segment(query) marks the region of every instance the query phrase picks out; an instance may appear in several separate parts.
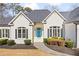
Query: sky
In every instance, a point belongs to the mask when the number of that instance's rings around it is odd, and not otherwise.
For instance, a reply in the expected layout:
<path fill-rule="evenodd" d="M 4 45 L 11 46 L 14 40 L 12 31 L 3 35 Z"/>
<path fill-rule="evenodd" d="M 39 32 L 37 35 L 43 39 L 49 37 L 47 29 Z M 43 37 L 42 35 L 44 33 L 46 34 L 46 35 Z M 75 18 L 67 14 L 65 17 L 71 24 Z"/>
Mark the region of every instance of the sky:
<path fill-rule="evenodd" d="M 29 7 L 34 10 L 35 9 L 47 9 L 51 11 L 54 9 L 52 8 L 57 9 L 60 11 L 68 11 L 72 10 L 77 7 L 79 6 L 79 3 L 21 3 L 21 5 L 25 7 Z"/>

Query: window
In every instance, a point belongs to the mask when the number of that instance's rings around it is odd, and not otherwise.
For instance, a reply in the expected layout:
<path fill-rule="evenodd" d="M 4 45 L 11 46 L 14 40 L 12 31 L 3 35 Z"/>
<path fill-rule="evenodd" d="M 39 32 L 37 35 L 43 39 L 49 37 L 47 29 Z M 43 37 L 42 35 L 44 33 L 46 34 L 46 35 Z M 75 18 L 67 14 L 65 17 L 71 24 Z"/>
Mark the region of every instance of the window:
<path fill-rule="evenodd" d="M 52 37 L 52 29 L 50 29 L 50 37 Z"/>
<path fill-rule="evenodd" d="M 61 37 L 61 28 L 58 26 L 51 26 L 48 30 L 48 37 Z"/>
<path fill-rule="evenodd" d="M 18 28 L 18 38 L 21 38 L 22 35 L 21 30 L 22 32 L 21 28 Z"/>
<path fill-rule="evenodd" d="M 6 29 L 5 32 L 5 37 L 8 37 L 9 39 L 9 29 Z"/>
<path fill-rule="evenodd" d="M 16 40 L 18 38 L 28 38 L 28 29 L 27 29 L 24 27 L 18 27 L 18 29 L 15 29 L 15 36 Z"/>
<path fill-rule="evenodd" d="M 0 29 L 0 38 L 6 37 L 9 38 L 9 29 Z"/>
<path fill-rule="evenodd" d="M 25 38 L 25 33 L 26 33 L 24 28 L 22 31 L 23 38 Z"/>

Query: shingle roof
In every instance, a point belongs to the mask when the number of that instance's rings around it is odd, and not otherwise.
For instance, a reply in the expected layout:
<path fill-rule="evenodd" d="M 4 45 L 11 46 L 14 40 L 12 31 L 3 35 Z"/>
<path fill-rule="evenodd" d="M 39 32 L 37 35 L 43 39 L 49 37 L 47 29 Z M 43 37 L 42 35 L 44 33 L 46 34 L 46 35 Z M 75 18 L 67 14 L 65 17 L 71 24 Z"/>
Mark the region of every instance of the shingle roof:
<path fill-rule="evenodd" d="M 25 13 L 27 17 L 28 16 L 33 22 L 41 22 L 43 20 L 49 15 L 50 11 L 46 10 L 34 10 L 28 13 L 27 12 Z"/>
<path fill-rule="evenodd" d="M 78 7 L 73 10 L 71 12 L 70 16 L 73 21 L 79 21 L 79 7 Z"/>
<path fill-rule="evenodd" d="M 24 12 L 24 13 L 28 18 L 34 22 L 40 22 L 46 18 L 51 12 L 47 10 L 34 10 L 30 12 Z M 70 22 L 73 21 L 79 21 L 79 7 L 71 11 L 64 12 L 60 12 L 61 15 L 65 18 L 67 19 L 65 20 Z M 6 17 L 8 18 L 4 18 L 2 19 L 4 20 L 0 19 L 0 26 L 8 26 L 8 24 L 12 19 L 14 17 Z"/>
<path fill-rule="evenodd" d="M 11 17 L 7 17 L 0 19 L 0 27 L 3 26 L 1 27 L 8 26 L 8 24 L 12 19 L 14 17 L 9 16 Z"/>
<path fill-rule="evenodd" d="M 67 19 L 66 22 L 79 22 L 79 7 L 76 8 L 71 11 L 67 12 L 60 12 L 62 15 L 63 16 Z"/>
<path fill-rule="evenodd" d="M 60 12 L 61 15 L 65 18 L 67 19 L 65 20 L 70 20 L 69 16 L 70 12 Z"/>

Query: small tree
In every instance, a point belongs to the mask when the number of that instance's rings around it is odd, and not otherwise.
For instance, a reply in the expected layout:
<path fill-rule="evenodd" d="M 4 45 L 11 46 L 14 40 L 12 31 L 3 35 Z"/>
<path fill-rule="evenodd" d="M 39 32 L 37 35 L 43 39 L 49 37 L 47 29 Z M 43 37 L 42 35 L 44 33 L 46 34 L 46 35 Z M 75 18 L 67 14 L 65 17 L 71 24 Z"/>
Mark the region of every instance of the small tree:
<path fill-rule="evenodd" d="M 23 11 L 23 7 L 19 5 L 15 7 L 16 13 L 19 13 L 17 12 Z"/>
<path fill-rule="evenodd" d="M 32 9 L 28 7 L 25 7 L 24 10 L 25 11 L 29 12 L 33 10 Z"/>

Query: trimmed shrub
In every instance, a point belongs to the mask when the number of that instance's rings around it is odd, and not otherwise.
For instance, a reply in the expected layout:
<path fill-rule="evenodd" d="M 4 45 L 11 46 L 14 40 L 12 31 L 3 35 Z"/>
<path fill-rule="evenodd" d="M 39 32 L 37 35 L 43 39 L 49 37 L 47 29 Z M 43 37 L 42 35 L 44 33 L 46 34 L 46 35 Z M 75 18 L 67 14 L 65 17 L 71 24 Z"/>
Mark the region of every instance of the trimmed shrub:
<path fill-rule="evenodd" d="M 62 37 L 58 37 L 59 40 L 66 40 Z"/>
<path fill-rule="evenodd" d="M 51 37 L 47 39 L 49 40 L 47 41 L 59 40 L 58 37 Z"/>
<path fill-rule="evenodd" d="M 43 41 L 44 43 L 48 43 L 48 39 L 46 38 L 44 38 Z"/>
<path fill-rule="evenodd" d="M 51 40 L 53 41 L 48 41 L 49 46 L 50 45 L 54 45 L 63 46 L 65 45 L 65 42 L 62 40 Z"/>
<path fill-rule="evenodd" d="M 8 40 L 7 43 L 7 45 L 15 45 L 16 44 L 14 40 Z"/>
<path fill-rule="evenodd" d="M 58 46 L 65 46 L 65 41 L 61 40 L 57 42 Z"/>
<path fill-rule="evenodd" d="M 69 38 L 69 40 L 65 41 L 65 46 L 69 48 L 73 48 L 73 40 L 72 42 Z"/>
<path fill-rule="evenodd" d="M 51 45 L 57 45 L 57 41 L 48 41 L 48 44 Z"/>
<path fill-rule="evenodd" d="M 31 45 L 31 40 L 24 40 L 25 45 Z"/>
<path fill-rule="evenodd" d="M 64 46 L 65 44 L 64 38 L 62 37 L 49 37 L 51 38 L 47 38 L 49 39 L 47 40 L 49 45 L 53 45 Z"/>
<path fill-rule="evenodd" d="M 0 45 L 6 45 L 8 40 L 9 39 L 0 39 Z"/>
<path fill-rule="evenodd" d="M 58 39 L 58 37 L 52 37 L 52 39 Z"/>

